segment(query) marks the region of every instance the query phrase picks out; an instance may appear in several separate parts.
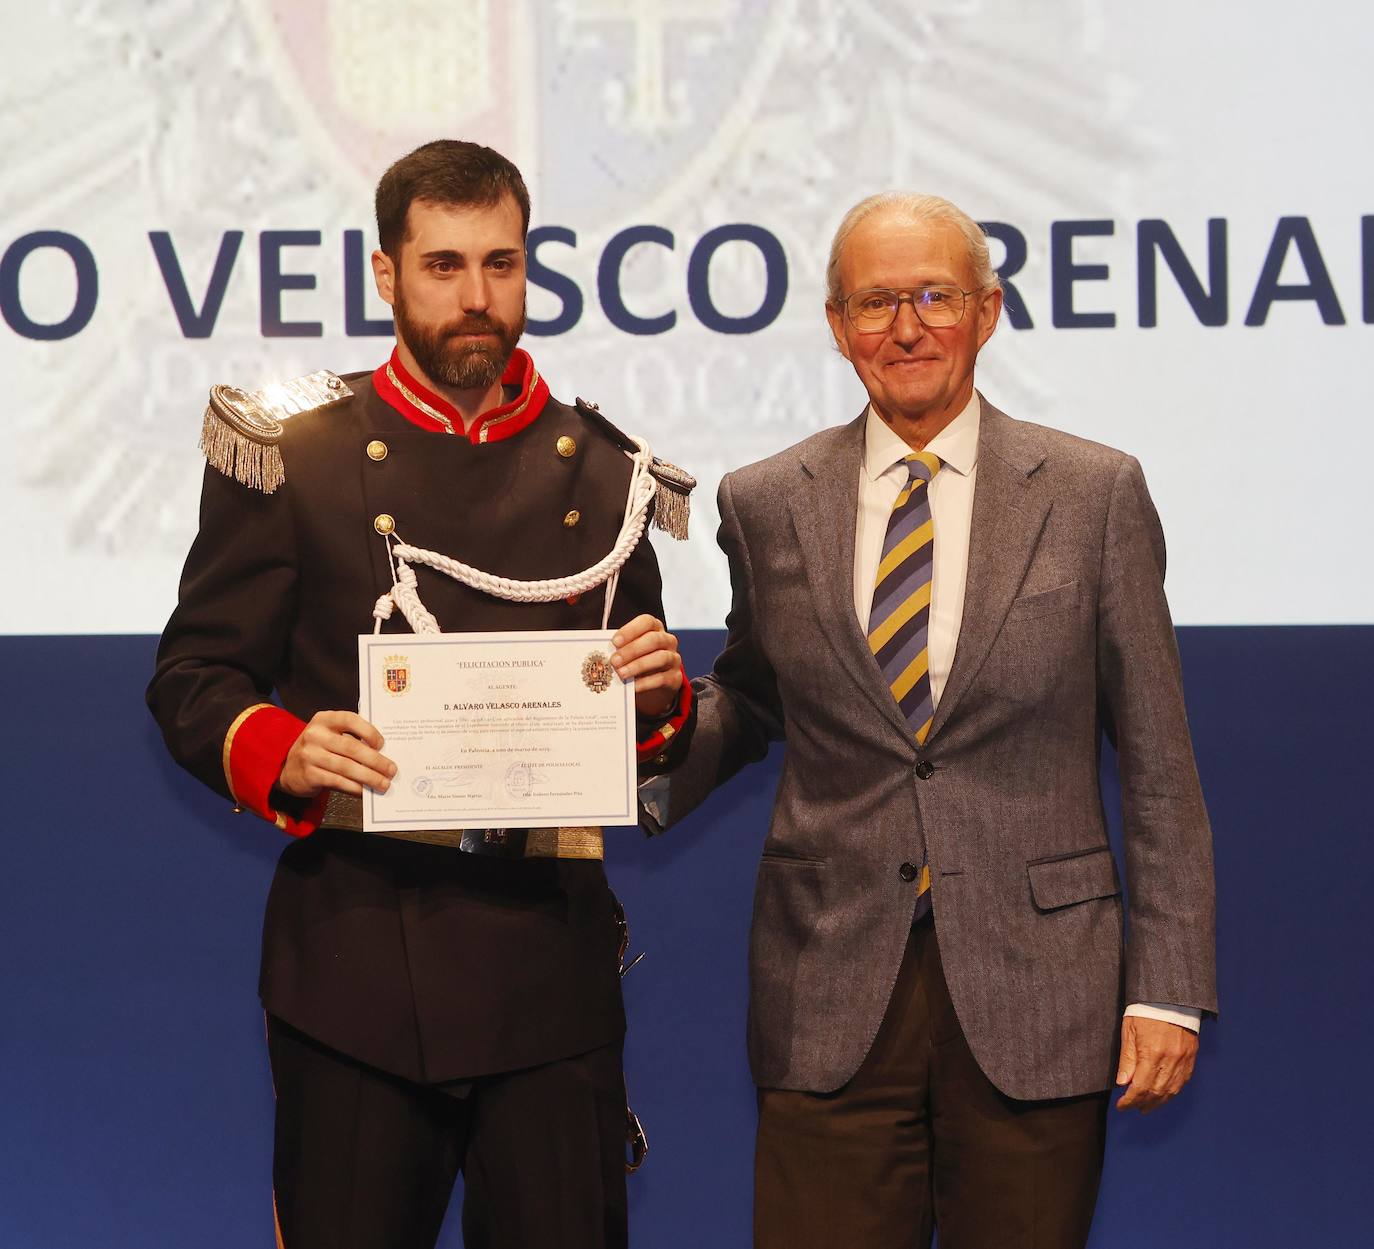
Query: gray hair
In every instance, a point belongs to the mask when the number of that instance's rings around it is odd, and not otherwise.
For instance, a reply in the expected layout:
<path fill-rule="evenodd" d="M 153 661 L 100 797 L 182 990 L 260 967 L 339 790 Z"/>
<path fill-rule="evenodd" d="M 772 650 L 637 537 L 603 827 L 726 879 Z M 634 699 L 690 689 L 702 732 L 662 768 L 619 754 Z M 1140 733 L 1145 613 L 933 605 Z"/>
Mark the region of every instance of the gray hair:
<path fill-rule="evenodd" d="M 976 289 L 998 288 L 1001 282 L 991 261 L 986 235 L 981 226 L 953 203 L 939 196 L 909 192 L 889 191 L 869 196 L 852 207 L 842 220 L 833 238 L 826 270 L 827 298 L 834 304 L 841 296 L 839 272 L 842 250 L 854 230 L 871 215 L 886 210 L 913 221 L 948 221 L 959 230 L 966 242 Z"/>

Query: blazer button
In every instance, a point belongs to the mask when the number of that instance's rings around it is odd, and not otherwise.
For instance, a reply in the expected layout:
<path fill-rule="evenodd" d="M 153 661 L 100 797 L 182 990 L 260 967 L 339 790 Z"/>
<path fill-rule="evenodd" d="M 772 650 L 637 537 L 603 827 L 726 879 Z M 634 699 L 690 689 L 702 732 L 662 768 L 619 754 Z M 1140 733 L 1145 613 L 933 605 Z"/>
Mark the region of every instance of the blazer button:
<path fill-rule="evenodd" d="M 899 876 L 905 882 L 909 883 L 915 880 L 919 874 L 919 870 L 916 866 L 909 862 L 903 862 L 899 868 Z"/>
<path fill-rule="evenodd" d="M 935 766 L 927 759 L 922 759 L 915 765 L 915 773 L 917 777 L 923 780 L 927 780 L 931 778 L 935 771 Z"/>

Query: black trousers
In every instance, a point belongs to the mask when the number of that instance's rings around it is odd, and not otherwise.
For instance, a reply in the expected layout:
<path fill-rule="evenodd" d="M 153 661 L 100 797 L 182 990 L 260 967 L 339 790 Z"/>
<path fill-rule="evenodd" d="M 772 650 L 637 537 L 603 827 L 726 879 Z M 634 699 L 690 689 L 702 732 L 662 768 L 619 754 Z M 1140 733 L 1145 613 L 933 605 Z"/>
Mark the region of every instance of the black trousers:
<path fill-rule="evenodd" d="M 945 984 L 934 927 L 928 917 L 913 928 L 888 1009 L 870 1052 L 853 1078 L 833 1094 L 761 1089 L 756 1165 L 755 1249 L 835 1249 L 839 1246 L 870 1246 L 874 1249 L 929 1249 L 936 1228 L 941 1249 L 1081 1249 L 1087 1239 L 1101 1174 L 1109 1091 L 1060 1100 L 1020 1101 L 1005 1096 L 984 1076 L 965 1040 Z"/>
<path fill-rule="evenodd" d="M 436 1242 L 458 1172 L 464 1173 L 463 1233 L 465 1249 L 624 1249 L 628 1242 L 624 1161 L 626 1114 L 620 1043 L 534 1068 L 482 1078 L 451 1087 L 418 1085 L 349 1059 L 269 1015 L 268 1044 L 277 1101 L 273 1180 L 279 1244 L 286 1249 L 430 1249 Z"/>

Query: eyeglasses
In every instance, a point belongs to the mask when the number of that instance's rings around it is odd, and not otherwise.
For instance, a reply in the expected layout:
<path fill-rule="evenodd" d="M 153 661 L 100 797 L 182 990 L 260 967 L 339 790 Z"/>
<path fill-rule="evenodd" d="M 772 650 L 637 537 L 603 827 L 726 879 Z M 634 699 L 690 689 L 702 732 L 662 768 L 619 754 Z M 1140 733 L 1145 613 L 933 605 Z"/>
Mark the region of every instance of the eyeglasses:
<path fill-rule="evenodd" d="M 894 324 L 900 304 L 909 302 L 919 320 L 928 327 L 947 327 L 957 324 L 964 315 L 968 296 L 980 293 L 983 288 L 966 291 L 951 285 L 931 285 L 902 289 L 876 288 L 857 291 L 839 300 L 852 324 L 862 333 L 882 332 Z"/>

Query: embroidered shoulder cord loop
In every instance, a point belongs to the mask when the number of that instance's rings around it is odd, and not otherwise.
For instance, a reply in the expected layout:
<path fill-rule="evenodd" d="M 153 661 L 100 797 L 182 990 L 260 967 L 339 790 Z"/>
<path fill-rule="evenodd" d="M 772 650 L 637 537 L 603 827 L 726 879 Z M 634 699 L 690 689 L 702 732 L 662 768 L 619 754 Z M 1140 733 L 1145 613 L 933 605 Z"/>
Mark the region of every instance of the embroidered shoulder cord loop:
<path fill-rule="evenodd" d="M 387 536 L 388 555 L 392 566 L 394 584 L 389 593 L 381 596 L 374 608 L 375 632 L 380 632 L 382 622 L 398 609 L 416 634 L 441 632 L 437 621 L 421 602 L 412 563 L 425 565 L 483 593 L 514 602 L 554 602 L 606 585 L 602 627 L 607 628 L 620 571 L 644 535 L 649 510 L 658 486 L 649 469 L 653 458 L 647 442 L 635 437 L 639 452 L 629 456 L 633 464 L 622 527 L 613 549 L 596 564 L 577 574 L 555 579 L 524 581 L 495 576 L 440 553 L 409 545 L 394 534 Z"/>

